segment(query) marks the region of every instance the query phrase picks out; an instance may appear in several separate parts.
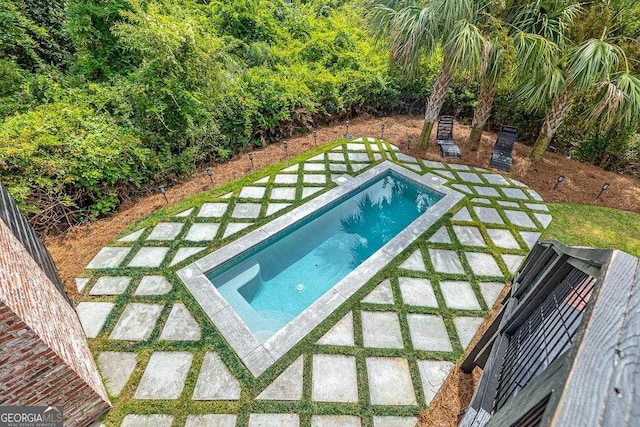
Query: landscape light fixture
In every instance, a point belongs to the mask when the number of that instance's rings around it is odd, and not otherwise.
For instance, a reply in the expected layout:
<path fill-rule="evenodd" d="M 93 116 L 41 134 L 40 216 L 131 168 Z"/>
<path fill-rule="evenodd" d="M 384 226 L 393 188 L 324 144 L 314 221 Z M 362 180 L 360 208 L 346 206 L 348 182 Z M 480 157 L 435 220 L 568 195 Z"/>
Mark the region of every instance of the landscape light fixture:
<path fill-rule="evenodd" d="M 164 196 L 166 204 L 168 204 L 168 200 L 166 194 L 166 189 L 164 185 L 160 185 L 159 188 L 160 193 Z"/>
<path fill-rule="evenodd" d="M 248 157 L 251 163 L 251 167 L 252 169 L 254 168 L 253 155 L 251 152 L 248 155 Z"/>
<path fill-rule="evenodd" d="M 596 198 L 596 200 L 602 195 L 604 191 L 605 191 L 609 188 L 610 184 L 608 183 L 604 183 L 602 187 L 600 192 Z"/>
<path fill-rule="evenodd" d="M 381 130 L 381 135 L 380 139 L 382 140 L 384 135 L 385 124 L 383 122 L 380 126 Z"/>
<path fill-rule="evenodd" d="M 557 179 L 557 181 L 553 188 L 554 190 L 557 189 L 558 185 L 562 182 L 563 182 L 565 178 L 564 175 L 561 174 Z"/>
<path fill-rule="evenodd" d="M 346 122 L 346 132 L 343 136 L 343 138 L 348 139 L 352 139 L 354 138 L 353 135 L 349 134 L 349 130 L 350 122 L 348 119 Z"/>
<path fill-rule="evenodd" d="M 314 145 L 317 145 L 317 132 L 315 129 L 312 134 L 313 136 L 314 141 Z"/>
<path fill-rule="evenodd" d="M 408 135 L 407 140 L 407 147 L 408 151 L 410 149 L 410 145 L 412 140 L 412 136 L 410 135 Z"/>
<path fill-rule="evenodd" d="M 211 181 L 212 185 L 213 184 L 212 171 L 210 167 L 209 167 L 207 168 L 206 169 L 206 173 L 209 177 Z"/>
<path fill-rule="evenodd" d="M 285 156 L 288 157 L 288 141 L 284 140 L 283 143 L 284 148 L 285 152 Z"/>

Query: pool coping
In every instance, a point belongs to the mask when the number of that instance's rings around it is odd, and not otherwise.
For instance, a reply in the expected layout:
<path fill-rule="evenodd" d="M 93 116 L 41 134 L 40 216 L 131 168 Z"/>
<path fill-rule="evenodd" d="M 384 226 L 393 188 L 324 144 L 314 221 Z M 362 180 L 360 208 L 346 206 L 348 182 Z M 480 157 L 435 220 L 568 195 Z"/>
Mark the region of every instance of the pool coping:
<path fill-rule="evenodd" d="M 285 354 L 371 279 L 376 274 L 403 251 L 447 212 L 465 198 L 464 194 L 443 185 L 447 180 L 431 175 L 423 176 L 389 161 L 385 161 L 368 169 L 356 177 L 342 176 L 338 186 L 254 230 L 248 234 L 188 265 L 176 273 L 211 320 L 253 375 L 258 377 Z M 301 221 L 321 208 L 363 185 L 378 176 L 390 170 L 406 178 L 443 194 L 442 198 L 380 249 L 281 329 L 264 343 L 260 343 L 244 322 L 206 276 L 207 272 L 225 263 L 273 236 L 294 223 Z"/>

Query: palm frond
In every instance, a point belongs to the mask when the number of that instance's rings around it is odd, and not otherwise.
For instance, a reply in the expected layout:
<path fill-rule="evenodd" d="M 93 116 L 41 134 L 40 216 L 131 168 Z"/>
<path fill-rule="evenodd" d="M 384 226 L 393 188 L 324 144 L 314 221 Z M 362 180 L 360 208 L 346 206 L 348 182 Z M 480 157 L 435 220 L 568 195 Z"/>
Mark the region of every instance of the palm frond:
<path fill-rule="evenodd" d="M 618 71 L 621 65 L 626 65 L 626 57 L 622 49 L 618 46 L 601 39 L 590 39 L 570 50 L 568 58 L 569 63 L 567 71 L 567 76 L 568 84 L 574 85 L 579 91 L 587 88 L 598 82 L 609 81 L 614 73 Z"/>
<path fill-rule="evenodd" d="M 596 86 L 599 100 L 597 104 L 587 111 L 585 118 L 585 122 L 591 125 L 597 122 L 603 128 L 607 128 L 617 123 L 620 123 L 626 126 L 630 125 L 640 119 L 640 79 L 625 71 L 621 73 L 617 73 L 611 80 L 598 83 Z"/>
<path fill-rule="evenodd" d="M 463 69 L 472 73 L 478 70 L 482 62 L 483 52 L 486 40 L 477 26 L 466 20 L 461 20 L 454 23 L 454 28 L 449 39 L 448 39 L 443 47 L 445 57 L 453 70 L 459 70 Z"/>
<path fill-rule="evenodd" d="M 528 2 L 523 5 L 519 4 L 507 13 L 506 21 L 513 28 L 513 32 L 520 31 L 540 35 L 564 48 L 567 41 L 565 35 L 567 28 L 582 10 L 580 3 L 574 1 L 560 0 L 538 0 Z"/>

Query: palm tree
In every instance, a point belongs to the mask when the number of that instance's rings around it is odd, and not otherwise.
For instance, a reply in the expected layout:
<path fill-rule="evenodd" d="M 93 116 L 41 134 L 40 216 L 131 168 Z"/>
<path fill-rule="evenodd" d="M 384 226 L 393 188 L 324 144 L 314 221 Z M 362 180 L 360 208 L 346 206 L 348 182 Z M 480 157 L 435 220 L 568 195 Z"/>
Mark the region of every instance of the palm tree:
<path fill-rule="evenodd" d="M 425 120 L 418 144 L 422 149 L 427 146 L 433 126 L 439 115 L 449 86 L 456 71 L 461 70 L 472 73 L 478 69 L 481 63 L 483 49 L 486 42 L 477 25 L 480 15 L 488 0 L 430 0 L 426 1 L 406 0 L 373 0 L 367 15 L 370 30 L 381 40 L 385 40 L 389 46 L 391 59 L 399 65 L 409 74 L 415 73 L 421 55 L 434 53 L 438 48 L 442 49 L 443 58 L 437 78 L 432 88 L 425 112 Z"/>
<path fill-rule="evenodd" d="M 568 50 L 565 55 L 559 55 L 549 69 L 542 69 L 521 89 L 530 109 L 539 109 L 551 103 L 530 157 L 534 160 L 540 160 L 546 151 L 555 133 L 564 120 L 572 101 L 577 94 L 589 91 L 596 94 L 596 102 L 585 118 L 585 122 L 591 124 L 597 121 L 604 127 L 611 126 L 617 123 L 629 125 L 640 117 L 640 79 L 632 74 L 624 51 L 604 35 L 599 39 L 590 39 Z"/>
<path fill-rule="evenodd" d="M 477 105 L 474 114 L 469 140 L 473 151 L 476 151 L 479 147 L 483 130 L 492 110 L 497 84 L 503 79 L 508 71 L 513 60 L 511 52 L 505 53 L 509 46 L 515 47 L 515 60 L 520 66 L 514 76 L 515 81 L 526 79 L 532 66 L 536 69 L 539 65 L 531 62 L 544 58 L 550 46 L 546 43 L 540 43 L 542 37 L 544 41 L 557 44 L 561 48 L 565 46 L 565 33 L 567 25 L 571 23 L 580 9 L 579 4 L 569 0 L 537 0 L 525 2 L 515 0 L 501 9 L 494 10 L 497 19 L 502 19 L 502 27 L 506 34 L 501 34 L 499 29 L 497 36 L 488 43 L 484 52 L 480 88 Z M 514 38 L 519 38 L 519 43 L 514 43 Z"/>

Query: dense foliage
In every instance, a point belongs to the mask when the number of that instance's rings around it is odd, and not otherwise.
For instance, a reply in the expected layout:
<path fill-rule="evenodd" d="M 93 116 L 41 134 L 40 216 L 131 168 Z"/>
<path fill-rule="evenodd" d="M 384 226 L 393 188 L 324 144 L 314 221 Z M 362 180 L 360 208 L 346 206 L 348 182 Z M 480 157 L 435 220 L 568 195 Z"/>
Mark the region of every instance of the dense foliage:
<path fill-rule="evenodd" d="M 305 132 L 323 122 L 364 112 L 422 112 L 443 58 L 441 52 L 424 56 L 411 79 L 389 62 L 387 51 L 365 31 L 363 17 L 366 4 L 359 0 L 311 0 L 289 4 L 276 0 L 201 1 L 195 0 L 0 0 L 0 120 L 4 120 L 0 134 L 0 179 L 41 229 L 62 229 L 82 218 L 93 218 L 112 211 L 124 197 L 185 177 L 203 162 L 223 161 L 238 151 L 269 143 L 293 133 Z M 638 172 L 638 139 L 633 129 L 604 134 L 573 132 L 581 121 L 579 113 L 572 113 L 560 130 L 557 147 L 571 149 L 579 158 L 629 172 Z M 470 122 L 480 86 L 467 75 L 454 75 L 443 109 Z M 526 130 L 539 128 L 542 118 L 523 111 L 506 84 L 497 88 L 493 123 L 512 123 Z M 638 10 L 625 12 L 626 34 L 637 31 Z M 633 53 L 634 38 L 624 39 Z M 584 23 L 584 32 L 595 32 Z"/>

